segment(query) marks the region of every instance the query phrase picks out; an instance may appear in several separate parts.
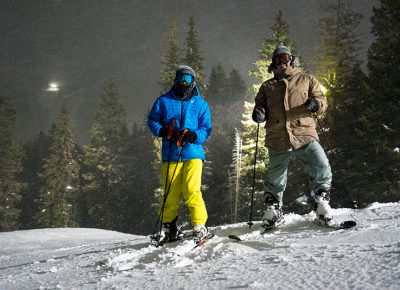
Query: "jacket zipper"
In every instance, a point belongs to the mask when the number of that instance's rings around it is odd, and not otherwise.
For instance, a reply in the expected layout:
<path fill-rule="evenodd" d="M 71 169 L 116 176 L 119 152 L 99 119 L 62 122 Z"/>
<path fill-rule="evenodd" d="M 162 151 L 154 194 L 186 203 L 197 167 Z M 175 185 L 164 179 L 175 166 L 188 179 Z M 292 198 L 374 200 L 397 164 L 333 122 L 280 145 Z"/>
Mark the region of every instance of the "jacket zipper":
<path fill-rule="evenodd" d="M 182 128 L 183 122 L 183 106 L 184 108 L 183 104 L 184 104 L 183 102 L 185 101 L 181 100 L 181 109 L 180 124 L 180 130 L 184 130 L 183 126 Z"/>

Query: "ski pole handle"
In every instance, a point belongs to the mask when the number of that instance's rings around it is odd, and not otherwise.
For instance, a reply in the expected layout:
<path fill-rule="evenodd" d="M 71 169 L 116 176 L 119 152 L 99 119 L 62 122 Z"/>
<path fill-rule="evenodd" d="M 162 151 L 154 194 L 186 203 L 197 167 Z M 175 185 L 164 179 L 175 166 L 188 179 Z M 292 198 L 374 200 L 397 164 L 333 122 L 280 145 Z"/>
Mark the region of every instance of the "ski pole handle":
<path fill-rule="evenodd" d="M 169 140 L 173 140 L 172 139 L 174 135 L 174 132 L 175 120 L 173 117 L 170 121 L 170 123 L 168 127 L 167 135 L 167 139 Z"/>
<path fill-rule="evenodd" d="M 182 146 L 184 135 L 190 130 L 186 129 L 182 131 L 182 133 L 179 138 L 177 142 L 176 143 L 177 146 L 180 147 Z"/>

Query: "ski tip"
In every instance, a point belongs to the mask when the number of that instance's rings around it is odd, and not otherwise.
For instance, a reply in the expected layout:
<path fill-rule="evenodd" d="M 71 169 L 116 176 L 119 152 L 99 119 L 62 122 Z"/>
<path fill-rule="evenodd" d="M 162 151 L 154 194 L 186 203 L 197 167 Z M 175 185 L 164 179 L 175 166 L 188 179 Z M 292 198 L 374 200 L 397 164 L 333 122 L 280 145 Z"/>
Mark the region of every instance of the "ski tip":
<path fill-rule="evenodd" d="M 347 220 L 349 221 L 344 221 L 340 224 L 338 229 L 349 229 L 354 227 L 358 224 L 356 222 L 352 220 Z"/>
<path fill-rule="evenodd" d="M 243 241 L 242 240 L 239 236 L 233 235 L 228 235 L 228 238 L 239 241 Z"/>
<path fill-rule="evenodd" d="M 213 233 L 209 233 L 207 234 L 200 240 L 194 243 L 196 243 L 196 244 L 194 248 L 200 247 L 201 246 L 209 240 L 213 238 L 216 235 Z"/>

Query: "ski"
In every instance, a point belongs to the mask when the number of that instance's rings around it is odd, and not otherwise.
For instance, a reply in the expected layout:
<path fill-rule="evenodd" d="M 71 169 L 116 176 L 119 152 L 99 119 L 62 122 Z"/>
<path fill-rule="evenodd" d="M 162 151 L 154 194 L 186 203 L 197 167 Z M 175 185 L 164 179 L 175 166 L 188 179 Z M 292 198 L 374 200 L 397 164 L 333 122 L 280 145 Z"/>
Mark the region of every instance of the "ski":
<path fill-rule="evenodd" d="M 200 249 L 207 242 L 215 236 L 216 235 L 212 233 L 208 233 L 198 241 L 192 240 L 194 239 L 185 241 L 179 245 L 171 248 L 170 253 L 171 253 L 177 256 L 184 256 L 184 255 L 192 253 L 196 255 L 197 252 L 196 249 Z"/>
<path fill-rule="evenodd" d="M 348 220 L 344 221 L 339 224 L 328 225 L 320 222 L 322 221 L 319 220 L 318 219 L 314 220 L 314 223 L 318 225 L 323 227 L 330 228 L 338 230 L 345 230 L 353 228 L 358 224 L 356 222 L 352 220 Z"/>
<path fill-rule="evenodd" d="M 357 225 L 356 221 L 352 220 L 347 220 L 340 223 L 341 224 L 327 225 L 322 223 L 318 220 L 314 220 L 314 223 L 322 227 L 324 227 L 337 230 L 346 230 L 351 229 L 357 226 Z M 260 235 L 266 234 L 271 232 L 276 229 L 279 229 L 279 226 L 273 227 L 271 228 L 263 229 L 261 225 L 260 231 Z M 236 235 L 231 234 L 227 236 L 229 237 L 227 238 L 238 241 L 244 241 L 246 240 Z"/>
<path fill-rule="evenodd" d="M 161 242 L 157 240 L 157 237 L 151 236 L 150 237 L 151 241 L 150 242 L 150 246 L 158 247 L 161 246 L 168 245 L 172 245 L 178 242 L 180 242 L 186 240 L 193 237 L 193 234 L 191 233 L 185 233 L 183 236 L 178 239 L 173 241 L 165 242 L 161 241 Z M 215 235 L 214 233 L 207 233 L 203 238 L 196 242 L 193 248 L 194 249 L 204 245 L 208 240 L 212 239 Z"/>
<path fill-rule="evenodd" d="M 175 240 L 171 241 L 161 241 L 159 240 L 159 236 L 158 234 L 150 236 L 150 246 L 159 247 L 159 246 L 163 246 L 167 244 L 173 244 L 179 241 L 180 241 L 193 237 L 193 235 L 190 231 L 190 233 L 185 233 L 185 232 Z"/>
<path fill-rule="evenodd" d="M 199 247 L 204 245 L 204 244 L 215 236 L 216 235 L 212 233 L 208 233 L 197 242 L 196 241 L 196 245 L 192 248 L 195 249 Z"/>
<path fill-rule="evenodd" d="M 261 225 L 258 231 L 259 231 L 260 235 L 262 235 L 273 232 L 275 230 L 280 228 L 281 227 L 278 227 L 284 223 L 284 219 L 280 224 L 272 227 L 266 228 L 265 228 Z M 228 238 L 233 240 L 242 241 L 246 241 L 243 239 L 236 235 L 231 234 L 227 236 L 229 237 Z"/>

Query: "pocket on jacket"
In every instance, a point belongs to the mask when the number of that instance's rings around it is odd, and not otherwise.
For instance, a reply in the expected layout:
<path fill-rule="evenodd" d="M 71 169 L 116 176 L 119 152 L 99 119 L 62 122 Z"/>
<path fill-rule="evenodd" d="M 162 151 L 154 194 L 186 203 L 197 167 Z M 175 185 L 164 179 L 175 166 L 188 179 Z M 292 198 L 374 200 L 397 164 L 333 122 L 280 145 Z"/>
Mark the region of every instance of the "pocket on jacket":
<path fill-rule="evenodd" d="M 313 118 L 311 117 L 305 117 L 303 118 L 299 118 L 297 121 L 298 125 L 305 127 L 315 127 L 315 123 Z"/>

